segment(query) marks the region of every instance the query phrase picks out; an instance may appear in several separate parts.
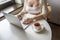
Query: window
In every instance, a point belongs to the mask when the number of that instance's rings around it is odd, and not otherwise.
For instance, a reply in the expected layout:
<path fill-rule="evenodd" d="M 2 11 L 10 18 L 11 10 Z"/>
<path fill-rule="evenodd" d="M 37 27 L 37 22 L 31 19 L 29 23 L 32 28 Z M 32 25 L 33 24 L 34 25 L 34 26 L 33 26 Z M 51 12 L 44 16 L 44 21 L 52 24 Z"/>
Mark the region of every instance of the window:
<path fill-rule="evenodd" d="M 13 12 L 16 11 L 18 13 L 20 11 L 20 8 L 23 6 L 21 4 L 17 4 L 14 2 L 14 0 L 0 0 L 0 8 L 1 10 L 0 10 L 0 19 L 4 17 L 3 12 L 5 12 L 5 13 L 10 13 L 10 12 Z M 18 11 L 16 11 L 17 9 Z M 6 7 L 7 6 L 7 7 Z M 2 9 L 1 8 L 2 8 Z M 13 13 L 12 14 L 13 14 Z M 14 14 L 15 14 L 15 13 Z"/>
<path fill-rule="evenodd" d="M 0 0 L 0 6 L 2 6 L 4 3 L 6 3 L 8 0 L 7 1 L 6 0 Z M 0 11 L 0 17 L 4 16 L 3 15 L 2 12 Z M 0 7 L 0 8 L 2 8 Z"/>
<path fill-rule="evenodd" d="M 0 5 L 1 5 L 9 1 L 12 1 L 10 0 L 0 0 Z"/>
<path fill-rule="evenodd" d="M 9 6 L 13 4 L 13 1 L 9 0 L 0 0 L 0 17 L 4 16 L 3 15 L 1 10 L 2 10 Z M 7 9 L 6 8 L 6 10 L 7 10 Z"/>

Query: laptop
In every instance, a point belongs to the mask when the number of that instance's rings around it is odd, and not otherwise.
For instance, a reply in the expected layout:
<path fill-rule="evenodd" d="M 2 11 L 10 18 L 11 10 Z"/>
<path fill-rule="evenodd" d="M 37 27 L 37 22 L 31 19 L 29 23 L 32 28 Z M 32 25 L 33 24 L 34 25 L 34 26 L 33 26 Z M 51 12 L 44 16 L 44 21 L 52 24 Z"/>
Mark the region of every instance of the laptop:
<path fill-rule="evenodd" d="M 17 16 L 11 14 L 3 13 L 6 18 L 10 23 L 20 27 L 21 28 L 23 28 L 20 21 Z"/>
<path fill-rule="evenodd" d="M 3 13 L 5 17 L 10 23 L 20 27 L 21 29 L 22 27 L 25 31 L 31 24 L 31 23 L 27 25 L 23 24 L 23 21 L 18 19 L 18 17 L 14 15 L 6 13 L 3 12 Z"/>

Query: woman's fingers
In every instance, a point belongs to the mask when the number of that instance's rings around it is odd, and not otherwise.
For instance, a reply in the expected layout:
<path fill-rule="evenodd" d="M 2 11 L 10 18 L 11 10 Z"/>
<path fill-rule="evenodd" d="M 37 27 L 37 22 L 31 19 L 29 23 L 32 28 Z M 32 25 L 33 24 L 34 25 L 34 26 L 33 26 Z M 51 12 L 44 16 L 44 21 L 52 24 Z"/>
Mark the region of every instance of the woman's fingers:
<path fill-rule="evenodd" d="M 32 18 L 28 18 L 24 20 L 23 24 L 28 24 L 32 22 L 33 21 Z"/>
<path fill-rule="evenodd" d="M 17 15 L 20 20 L 22 19 L 23 15 L 22 13 L 21 13 Z"/>

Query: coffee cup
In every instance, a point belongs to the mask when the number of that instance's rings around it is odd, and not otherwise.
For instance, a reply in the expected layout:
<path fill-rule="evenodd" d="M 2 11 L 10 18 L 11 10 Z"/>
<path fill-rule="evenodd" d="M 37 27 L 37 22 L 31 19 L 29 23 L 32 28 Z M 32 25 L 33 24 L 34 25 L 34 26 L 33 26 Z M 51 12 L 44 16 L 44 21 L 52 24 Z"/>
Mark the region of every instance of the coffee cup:
<path fill-rule="evenodd" d="M 40 23 L 37 22 L 35 23 L 34 24 L 35 29 L 40 30 L 41 28 L 41 27 Z"/>
<path fill-rule="evenodd" d="M 39 32 L 43 30 L 43 26 L 38 22 L 35 22 L 33 25 L 33 29 L 35 32 Z"/>

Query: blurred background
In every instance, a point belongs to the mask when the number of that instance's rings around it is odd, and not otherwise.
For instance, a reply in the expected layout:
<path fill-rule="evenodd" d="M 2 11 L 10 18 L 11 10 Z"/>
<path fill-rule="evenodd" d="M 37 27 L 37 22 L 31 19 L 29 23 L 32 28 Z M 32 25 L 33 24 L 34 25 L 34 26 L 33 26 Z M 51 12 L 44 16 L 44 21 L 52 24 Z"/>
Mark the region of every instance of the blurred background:
<path fill-rule="evenodd" d="M 60 25 L 60 0 L 48 0 L 48 2 L 52 7 L 51 19 L 51 21 Z"/>

